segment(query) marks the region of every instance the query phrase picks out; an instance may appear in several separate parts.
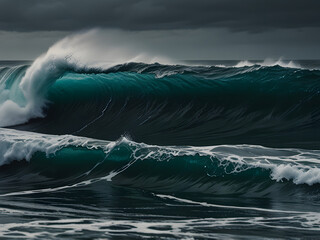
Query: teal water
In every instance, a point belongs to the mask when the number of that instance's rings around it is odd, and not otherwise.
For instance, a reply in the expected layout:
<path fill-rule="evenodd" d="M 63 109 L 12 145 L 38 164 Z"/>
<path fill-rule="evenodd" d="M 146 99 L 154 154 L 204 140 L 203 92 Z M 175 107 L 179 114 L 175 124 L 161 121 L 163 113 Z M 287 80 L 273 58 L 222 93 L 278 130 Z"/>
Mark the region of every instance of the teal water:
<path fill-rule="evenodd" d="M 313 61 L 264 63 L 260 62 L 189 62 L 184 65 L 170 65 L 135 63 L 121 64 L 106 69 L 65 66 L 60 64 L 34 73 L 32 79 L 24 79 L 31 63 L 21 62 L 1 62 L 0 71 L 0 239 L 11 239 L 180 239 L 316 239 L 320 231 L 320 151 L 319 147 L 320 137 L 320 77 L 319 62 Z"/>

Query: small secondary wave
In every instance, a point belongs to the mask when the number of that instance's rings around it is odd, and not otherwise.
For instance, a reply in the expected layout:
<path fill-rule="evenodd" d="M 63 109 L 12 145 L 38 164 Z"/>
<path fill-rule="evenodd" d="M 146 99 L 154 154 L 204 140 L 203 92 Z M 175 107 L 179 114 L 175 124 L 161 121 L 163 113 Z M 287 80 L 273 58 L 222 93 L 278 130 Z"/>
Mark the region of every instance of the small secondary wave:
<path fill-rule="evenodd" d="M 224 145 L 203 147 L 181 146 L 168 146 L 164 147 L 134 142 L 124 138 L 114 142 L 110 142 L 72 136 L 59 136 L 39 134 L 13 130 L 1 129 L 0 134 L 0 145 L 1 161 L 0 176 L 7 190 L 13 184 L 13 189 L 17 189 L 17 176 L 23 175 L 23 181 L 27 181 L 29 174 L 34 186 L 38 186 L 34 193 L 41 192 L 46 188 L 55 190 L 86 185 L 99 181 L 111 181 L 115 184 L 141 188 L 158 192 L 196 192 L 220 194 L 249 194 L 264 195 L 285 188 L 289 191 L 296 185 L 316 185 L 320 183 L 320 151 L 316 150 L 282 149 L 266 148 L 261 146 L 247 145 Z M 18 160 L 28 160 L 28 164 L 19 165 Z M 26 194 L 33 193 L 27 190 Z"/>

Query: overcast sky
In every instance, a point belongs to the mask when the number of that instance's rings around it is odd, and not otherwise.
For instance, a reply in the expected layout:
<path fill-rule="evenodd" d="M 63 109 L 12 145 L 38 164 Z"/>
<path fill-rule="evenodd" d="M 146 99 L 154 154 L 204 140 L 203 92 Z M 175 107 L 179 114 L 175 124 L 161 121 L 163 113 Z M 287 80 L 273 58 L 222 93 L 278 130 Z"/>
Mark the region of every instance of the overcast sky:
<path fill-rule="evenodd" d="M 145 47 L 145 51 L 161 53 L 162 55 L 177 59 L 258 59 L 273 58 L 302 59 L 320 59 L 320 0 L 314 0 L 152 0 L 0 0 L 0 59 L 4 60 L 25 59 L 33 59 L 43 52 L 56 41 L 72 33 L 93 28 L 99 28 L 106 33 L 113 34 L 115 30 L 123 32 L 119 36 L 130 42 L 135 41 L 141 47 Z M 122 39 L 122 43 L 127 44 Z"/>

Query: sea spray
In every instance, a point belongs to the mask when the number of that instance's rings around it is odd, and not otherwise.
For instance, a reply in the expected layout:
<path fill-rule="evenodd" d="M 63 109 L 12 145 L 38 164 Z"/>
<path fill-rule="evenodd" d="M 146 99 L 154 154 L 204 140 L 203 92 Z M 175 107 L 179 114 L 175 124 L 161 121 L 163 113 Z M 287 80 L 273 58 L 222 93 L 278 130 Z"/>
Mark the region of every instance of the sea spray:
<path fill-rule="evenodd" d="M 165 62 L 164 58 L 148 57 L 147 53 L 136 52 L 133 47 L 130 48 L 106 42 L 101 43 L 101 40 L 96 40 L 103 33 L 96 29 L 68 36 L 51 46 L 46 53 L 38 57 L 27 70 L 22 78 L 16 79 L 19 84 L 18 90 L 22 93 L 24 100 L 22 104 L 10 98 L 4 99 L 3 92 L 1 94 L 2 102 L 0 102 L 0 126 L 10 126 L 27 122 L 30 118 L 44 117 L 43 108 L 47 105 L 46 96 L 51 85 L 67 72 L 81 72 L 94 71 L 99 72 L 117 64 L 132 61 L 138 61 L 153 62 L 161 59 Z M 96 46 L 97 41 L 101 44 Z M 99 58 L 103 57 L 103 61 Z M 3 81 L 7 81 L 5 77 Z M 102 61 L 97 61 L 99 59 Z"/>

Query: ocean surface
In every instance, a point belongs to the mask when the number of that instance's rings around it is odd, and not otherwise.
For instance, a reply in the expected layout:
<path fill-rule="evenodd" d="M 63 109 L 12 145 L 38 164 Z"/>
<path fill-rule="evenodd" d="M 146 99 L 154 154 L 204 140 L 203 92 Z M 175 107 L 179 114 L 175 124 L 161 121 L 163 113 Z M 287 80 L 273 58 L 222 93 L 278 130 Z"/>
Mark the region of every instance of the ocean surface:
<path fill-rule="evenodd" d="M 0 61 L 0 239 L 248 239 L 317 239 L 320 235 L 320 61 L 182 61 L 178 64 L 169 64 L 130 62 L 101 67 L 94 67 L 70 61 L 69 57 L 61 58 L 43 56 L 32 62 Z"/>

